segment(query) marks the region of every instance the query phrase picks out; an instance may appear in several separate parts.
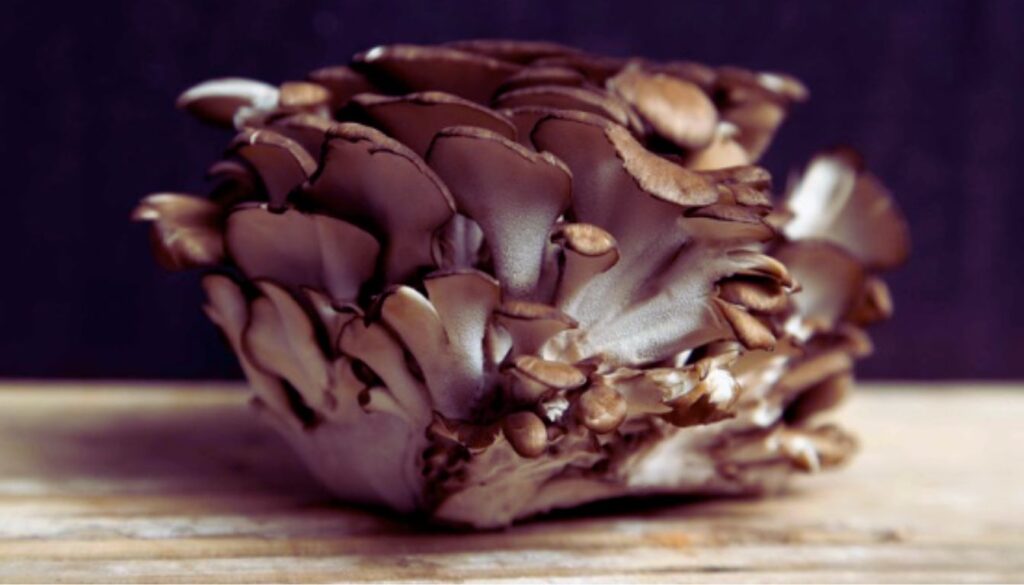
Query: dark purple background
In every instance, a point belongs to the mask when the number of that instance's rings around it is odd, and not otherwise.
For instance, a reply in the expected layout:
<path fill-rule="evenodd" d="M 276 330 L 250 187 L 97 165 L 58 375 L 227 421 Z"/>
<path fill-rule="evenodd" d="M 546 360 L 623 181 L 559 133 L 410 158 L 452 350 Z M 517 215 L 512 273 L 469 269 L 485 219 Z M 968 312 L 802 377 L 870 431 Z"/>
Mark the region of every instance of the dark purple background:
<path fill-rule="evenodd" d="M 841 140 L 862 149 L 871 167 L 890 184 L 910 219 L 915 247 L 911 263 L 889 278 L 897 304 L 897 318 L 873 331 L 878 351 L 860 370 L 869 377 L 924 378 L 1024 377 L 1024 281 L 1019 240 L 1024 222 L 1024 145 L 1021 35 L 1024 1 L 911 1 L 651 2 L 455 1 L 293 2 L 263 0 L 195 2 L 153 0 L 148 2 L 6 2 L 0 21 L 4 83 L 0 98 L 0 160 L 4 170 L 2 249 L 6 252 L 0 301 L 0 375 L 40 377 L 220 377 L 237 375 L 233 360 L 201 313 L 196 275 L 162 273 L 150 258 L 144 227 L 128 224 L 128 212 L 141 195 L 158 190 L 203 191 L 202 173 L 230 136 L 200 125 L 172 108 L 176 94 L 196 81 L 223 75 L 252 76 L 275 82 L 300 77 L 311 68 L 345 61 L 350 53 L 385 42 L 429 42 L 489 36 L 551 39 L 611 54 L 690 59 L 790 71 L 808 82 L 813 98 L 789 120 L 765 162 L 779 182 L 815 149 Z"/>

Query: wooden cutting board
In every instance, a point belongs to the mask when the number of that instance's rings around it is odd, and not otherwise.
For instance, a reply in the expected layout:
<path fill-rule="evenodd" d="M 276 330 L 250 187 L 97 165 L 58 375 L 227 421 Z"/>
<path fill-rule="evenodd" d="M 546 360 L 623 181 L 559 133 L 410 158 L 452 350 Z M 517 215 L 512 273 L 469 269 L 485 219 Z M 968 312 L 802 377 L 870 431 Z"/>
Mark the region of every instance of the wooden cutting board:
<path fill-rule="evenodd" d="M 135 383 L 0 384 L 0 582 L 261 582 L 527 580 L 619 582 L 679 582 L 1024 581 L 1024 386 L 885 385 L 861 388 L 840 417 L 862 437 L 862 452 L 849 469 L 801 480 L 782 498 L 682 502 L 677 500 L 593 506 L 584 513 L 563 513 L 498 532 L 470 534 L 407 526 L 397 518 L 332 503 L 276 437 L 260 426 L 245 406 L 246 394 L 240 386 Z"/>

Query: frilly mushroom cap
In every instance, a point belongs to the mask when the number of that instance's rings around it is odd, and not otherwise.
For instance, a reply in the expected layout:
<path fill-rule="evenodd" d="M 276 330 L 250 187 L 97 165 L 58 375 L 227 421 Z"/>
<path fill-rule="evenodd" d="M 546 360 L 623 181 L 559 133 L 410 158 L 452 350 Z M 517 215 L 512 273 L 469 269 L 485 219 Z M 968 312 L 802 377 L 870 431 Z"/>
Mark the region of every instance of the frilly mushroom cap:
<path fill-rule="evenodd" d="M 278 210 L 285 205 L 290 194 L 302 185 L 316 171 L 317 163 L 302 145 L 283 135 L 268 129 L 258 129 L 246 128 L 236 136 L 229 146 L 228 153 L 245 160 L 255 171 L 271 206 Z"/>
<path fill-rule="evenodd" d="M 357 227 L 331 217 L 287 209 L 281 212 L 271 212 L 265 205 L 240 207 L 229 214 L 225 229 L 225 241 L 229 255 L 249 279 L 268 279 L 294 287 L 305 287 L 326 292 L 330 299 L 339 305 L 357 300 L 361 286 L 373 276 L 380 245 L 374 237 Z"/>
<path fill-rule="evenodd" d="M 170 268 L 203 267 L 207 315 L 223 332 L 253 389 L 255 410 L 291 443 L 329 490 L 344 500 L 422 513 L 437 521 L 493 528 L 548 510 L 606 498 L 657 493 L 764 493 L 781 489 L 791 475 L 842 465 L 856 450 L 856 441 L 829 421 L 830 410 L 850 393 L 854 362 L 874 350 L 865 327 L 892 314 L 893 300 L 879 272 L 903 261 L 910 246 L 905 222 L 886 191 L 852 150 L 839 148 L 816 155 L 776 205 L 770 173 L 755 165 L 792 107 L 808 97 L 806 88 L 790 76 L 688 62 L 604 57 L 543 41 L 471 40 L 436 46 L 381 46 L 277 86 L 232 77 L 199 84 L 180 96 L 178 107 L 238 134 L 207 174 L 212 184 L 209 198 L 169 193 L 149 195 L 132 214 L 149 223 L 157 257 Z"/>
<path fill-rule="evenodd" d="M 433 234 L 453 216 L 454 205 L 447 187 L 414 151 L 374 129 L 354 123 L 343 123 L 332 128 L 324 147 L 320 165 L 301 197 L 301 201 L 323 209 L 326 213 L 364 226 L 381 239 L 384 247 L 384 273 L 386 282 L 402 282 L 417 270 L 435 265 L 433 254 Z"/>
<path fill-rule="evenodd" d="M 152 222 L 151 239 L 154 251 L 161 264 L 169 270 L 215 265 L 223 259 L 224 247 L 221 229 L 223 210 L 214 203 L 195 196 L 170 193 L 158 193 L 146 197 L 132 212 L 132 220 Z"/>
<path fill-rule="evenodd" d="M 261 81 L 239 78 L 223 78 L 204 82 L 192 87 L 178 97 L 177 106 L 187 111 L 207 123 L 228 128 L 234 127 L 236 115 L 240 109 L 246 107 L 262 109 L 274 107 L 278 103 L 279 89 Z"/>
<path fill-rule="evenodd" d="M 377 76 L 407 92 L 434 90 L 454 94 L 479 103 L 487 103 L 501 82 L 520 69 L 518 65 L 479 54 L 448 47 L 434 46 L 393 45 L 376 47 L 354 57 L 354 63 L 372 77 Z"/>
<path fill-rule="evenodd" d="M 347 66 L 341 65 L 326 67 L 312 71 L 308 76 L 309 80 L 326 88 L 330 94 L 329 100 L 332 110 L 336 111 L 346 105 L 352 96 L 363 93 L 374 92 L 377 88 L 370 83 L 365 76 Z"/>
<path fill-rule="evenodd" d="M 456 96 L 440 92 L 424 92 L 398 96 L 384 96 L 373 94 L 361 94 L 353 97 L 351 103 L 376 127 L 409 147 L 421 157 L 425 156 L 434 137 L 443 129 L 452 126 L 467 126 L 485 129 L 512 140 L 516 139 L 516 129 L 510 121 L 497 112 Z"/>
<path fill-rule="evenodd" d="M 604 117 L 615 123 L 635 127 L 638 123 L 634 121 L 631 111 L 612 97 L 592 88 L 577 87 L 564 85 L 536 85 L 504 92 L 495 99 L 495 107 L 506 109 L 526 107 L 542 107 L 554 109 L 587 112 Z"/>
<path fill-rule="evenodd" d="M 461 50 L 482 55 L 504 61 L 522 64 L 528 64 L 539 59 L 554 56 L 575 54 L 580 51 L 570 47 L 547 41 L 500 39 L 476 39 L 451 42 L 446 45 Z"/>
<path fill-rule="evenodd" d="M 850 252 L 870 269 L 887 269 L 901 264 L 909 253 L 909 232 L 905 221 L 887 191 L 875 177 L 863 171 L 860 156 L 847 147 L 817 155 L 811 162 L 805 172 L 789 191 L 784 205 L 793 216 L 783 229 L 790 239 L 818 238 L 831 241 Z"/>

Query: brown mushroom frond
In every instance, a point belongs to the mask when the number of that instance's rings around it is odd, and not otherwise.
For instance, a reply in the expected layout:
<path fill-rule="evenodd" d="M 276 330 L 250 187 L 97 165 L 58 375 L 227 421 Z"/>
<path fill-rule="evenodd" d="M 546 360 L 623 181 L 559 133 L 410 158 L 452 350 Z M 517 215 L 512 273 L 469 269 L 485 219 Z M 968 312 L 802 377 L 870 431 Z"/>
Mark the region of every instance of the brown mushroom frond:
<path fill-rule="evenodd" d="M 375 238 L 356 226 L 328 216 L 304 213 L 293 209 L 276 212 L 270 210 L 264 205 L 251 205 L 237 208 L 228 217 L 225 229 L 225 240 L 229 256 L 249 279 L 269 279 L 295 288 L 307 287 L 326 292 L 334 303 L 342 304 L 357 301 L 362 285 L 373 277 L 380 246 Z"/>
<path fill-rule="evenodd" d="M 889 289 L 883 280 L 874 275 L 865 279 L 860 295 L 846 316 L 848 320 L 859 325 L 865 325 L 890 318 L 893 312 L 893 303 Z"/>
<path fill-rule="evenodd" d="M 838 466 L 847 461 L 857 448 L 857 442 L 849 435 L 831 424 L 811 429 L 795 429 L 779 426 L 768 432 L 757 435 L 746 436 L 730 442 L 716 450 L 720 461 L 719 467 L 722 472 L 740 479 L 745 475 L 754 473 L 759 469 L 779 466 L 805 472 L 813 472 L 825 468 Z"/>
<path fill-rule="evenodd" d="M 545 360 L 533 355 L 519 355 L 512 362 L 507 370 L 516 378 L 518 383 L 514 384 L 514 397 L 517 401 L 530 405 L 559 390 L 568 390 L 577 388 L 584 385 L 587 381 L 586 375 L 576 367 L 560 361 Z"/>
<path fill-rule="evenodd" d="M 735 140 L 739 129 L 734 125 L 727 122 L 718 122 L 712 141 L 704 147 L 689 153 L 685 160 L 685 166 L 690 169 L 702 171 L 748 165 L 753 161 L 746 150 Z"/>
<path fill-rule="evenodd" d="M 513 123 L 517 129 L 518 142 L 528 149 L 536 149 L 531 137 L 536 124 L 541 120 L 560 110 L 543 106 L 522 106 L 520 107 L 499 110 Z"/>
<path fill-rule="evenodd" d="M 435 46 L 392 45 L 376 47 L 355 56 L 352 60 L 358 69 L 372 76 L 378 76 L 408 92 L 433 90 L 447 92 L 480 103 L 489 103 L 498 86 L 507 78 L 519 70 L 520 66 L 475 53 L 449 47 Z"/>
<path fill-rule="evenodd" d="M 683 149 L 699 149 L 709 144 L 715 136 L 718 114 L 713 102 L 699 86 L 691 82 L 662 73 L 651 73 L 644 70 L 635 62 L 607 81 L 609 89 L 630 104 L 657 133 Z"/>
<path fill-rule="evenodd" d="M 718 194 L 712 183 L 698 174 L 686 170 L 646 150 L 632 138 L 626 129 L 593 115 L 569 112 L 553 112 L 537 123 L 532 134 L 532 141 L 539 149 L 549 151 L 566 163 L 573 173 L 571 214 L 574 221 L 596 225 L 610 233 L 620 244 L 620 254 L 626 259 L 632 259 L 658 239 L 672 233 L 677 218 L 681 212 L 680 206 L 709 204 L 717 200 Z M 683 240 L 686 235 L 679 232 L 675 241 Z"/>
<path fill-rule="evenodd" d="M 739 130 L 736 140 L 749 155 L 752 161 L 758 160 L 768 147 L 792 104 L 806 99 L 807 91 L 796 78 L 774 74 L 759 74 L 738 68 L 726 67 L 719 69 L 715 83 L 715 91 L 722 96 L 720 110 L 723 119 L 735 125 Z"/>
<path fill-rule="evenodd" d="M 608 78 L 614 76 L 628 63 L 626 59 L 589 54 L 582 52 L 577 52 L 560 55 L 554 55 L 536 59 L 531 65 L 538 67 L 548 67 L 553 66 L 570 68 L 580 72 L 592 83 L 598 86 L 603 86 Z"/>
<path fill-rule="evenodd" d="M 301 196 L 301 201 L 331 215 L 358 225 L 377 236 L 383 242 L 383 277 L 387 283 L 404 282 L 419 270 L 436 266 L 433 250 L 434 235 L 454 214 L 454 203 L 446 186 L 430 168 L 412 150 L 377 130 L 354 123 L 343 123 L 332 128 L 324 147 L 320 166 Z"/>
<path fill-rule="evenodd" d="M 241 108 L 270 109 L 277 105 L 279 94 L 278 88 L 260 81 L 241 78 L 221 78 L 207 81 L 192 87 L 180 95 L 177 100 L 177 107 L 187 111 L 203 121 L 220 127 L 229 128 L 236 127 L 235 117 Z"/>
<path fill-rule="evenodd" d="M 344 327 L 338 340 L 338 350 L 344 355 L 356 360 L 374 373 L 401 408 L 405 419 L 410 423 L 416 425 L 422 424 L 424 428 L 429 422 L 433 410 L 431 396 L 427 388 L 413 374 L 408 368 L 404 348 L 399 340 L 382 324 L 361 319 L 354 319 Z"/>
<path fill-rule="evenodd" d="M 791 296 L 796 315 L 800 320 L 793 332 L 804 337 L 816 331 L 833 329 L 852 310 L 862 291 L 866 276 L 862 265 L 843 249 L 828 242 L 808 240 L 788 243 L 774 251 L 773 256 L 785 265 L 792 276 L 802 287 Z"/>
<path fill-rule="evenodd" d="M 749 311 L 772 314 L 779 313 L 785 310 L 789 305 L 788 293 L 784 287 L 776 281 L 768 279 L 737 277 L 733 277 L 719 282 L 719 297 L 725 301 L 745 307 Z"/>
<path fill-rule="evenodd" d="M 862 171 L 859 154 L 849 149 L 840 148 L 833 151 L 820 154 L 813 159 L 802 176 L 790 189 L 785 204 L 794 217 L 784 226 L 785 235 L 792 239 L 806 239 L 811 238 L 828 240 L 845 249 L 859 259 L 868 269 L 881 270 L 893 267 L 903 262 L 909 253 L 909 237 L 906 221 L 894 204 L 888 192 L 875 177 Z"/>
<path fill-rule="evenodd" d="M 284 207 L 293 191 L 302 186 L 316 170 L 317 166 L 316 160 L 297 142 L 281 134 L 268 129 L 258 129 L 246 128 L 236 136 L 229 146 L 228 155 L 242 158 L 256 171 L 271 206 L 277 210 Z"/>
<path fill-rule="evenodd" d="M 399 286 L 386 293 L 380 303 L 381 320 L 391 329 L 416 361 L 432 400 L 434 409 L 446 417 L 464 419 L 469 417 L 483 399 L 484 366 L 482 353 L 485 321 L 464 325 L 462 332 L 454 328 L 455 338 L 451 338 L 439 312 L 428 298 L 408 286 Z M 435 277 L 433 290 L 438 292 L 438 286 L 473 286 L 473 283 L 452 283 L 438 282 L 442 277 Z M 477 315 L 494 306 L 486 304 L 489 299 L 467 299 L 466 302 L 483 301 Z M 477 334 L 476 340 L 467 339 L 466 333 Z"/>
<path fill-rule="evenodd" d="M 607 94 L 592 88 L 561 85 L 537 85 L 514 90 L 500 94 L 495 100 L 494 107 L 508 109 L 527 107 L 540 107 L 563 110 L 584 112 L 604 117 L 612 122 L 626 126 L 636 127 L 633 114 L 626 105 Z"/>
<path fill-rule="evenodd" d="M 584 76 L 577 71 L 565 67 L 549 66 L 547 67 L 533 67 L 525 69 L 511 76 L 498 88 L 497 93 L 501 95 L 518 90 L 538 86 L 557 86 L 580 87 L 586 83 Z"/>
<path fill-rule="evenodd" d="M 432 273 L 424 277 L 424 287 L 428 297 L 438 315 L 449 342 L 471 369 L 482 376 L 487 372 L 489 363 L 486 357 L 486 342 L 487 328 L 493 313 L 500 304 L 501 291 L 499 282 L 488 274 L 472 269 L 457 269 Z"/>
<path fill-rule="evenodd" d="M 435 135 L 443 129 L 452 126 L 468 126 L 482 128 L 503 136 L 510 140 L 517 140 L 516 128 L 512 122 L 499 113 L 468 100 L 444 92 L 430 91 L 398 96 L 383 96 L 375 94 L 362 94 L 352 97 L 351 104 L 354 113 L 388 135 L 409 147 L 420 156 L 424 157 Z"/>
<path fill-rule="evenodd" d="M 172 193 L 159 193 L 146 196 L 132 212 L 131 220 L 151 222 L 151 241 L 156 257 L 164 267 L 174 270 L 215 265 L 224 258 L 224 247 L 221 226 L 223 222 L 223 210 L 219 205 L 195 196 Z"/>
<path fill-rule="evenodd" d="M 760 349 L 765 350 L 773 350 L 775 343 L 775 337 L 769 327 L 757 318 L 738 305 L 720 299 L 715 302 L 719 310 L 732 329 L 738 339 L 747 349 L 754 350 Z"/>
<path fill-rule="evenodd" d="M 267 408 L 275 412 L 278 418 L 288 424 L 299 425 L 298 420 L 291 416 L 291 408 L 279 377 L 268 373 L 254 363 L 243 346 L 243 337 L 250 318 L 250 311 L 248 301 L 238 285 L 225 275 L 213 273 L 203 277 L 202 284 L 207 299 L 203 309 L 210 320 L 219 327 L 228 343 L 238 358 L 242 370 L 257 396 Z"/>
<path fill-rule="evenodd" d="M 305 407 L 317 412 L 323 411 L 325 391 L 330 389 L 332 382 L 332 372 L 328 361 L 330 349 L 323 346 L 308 313 L 295 299 L 291 292 L 269 280 L 255 281 L 262 295 L 250 303 L 250 317 L 242 337 L 242 348 L 254 365 L 271 375 L 284 379 L 300 394 Z M 305 425 L 314 424 L 309 420 L 303 420 Z"/>
<path fill-rule="evenodd" d="M 268 128 L 298 143 L 315 159 L 319 159 L 323 144 L 336 123 L 326 117 L 308 113 L 301 112 L 284 115 L 269 121 Z"/>
<path fill-rule="evenodd" d="M 548 305 L 523 301 L 506 301 L 494 311 L 495 322 L 506 330 L 511 337 L 511 347 L 516 355 L 537 355 L 545 344 L 560 332 L 578 327 L 578 323 L 570 317 L 556 308 Z"/>
<path fill-rule="evenodd" d="M 329 118 L 329 105 L 331 98 L 331 92 L 321 84 L 305 81 L 290 81 L 282 84 L 279 89 L 279 97 L 277 107 L 284 111 L 313 113 Z"/>
<path fill-rule="evenodd" d="M 376 87 L 360 73 L 345 65 L 339 65 L 320 68 L 309 73 L 308 78 L 312 81 L 326 88 L 330 94 L 329 102 L 332 111 L 337 111 L 346 105 L 351 97 L 363 93 L 372 93 L 378 91 Z"/>
<path fill-rule="evenodd" d="M 482 229 L 493 259 L 496 275 L 508 294 L 521 298 L 530 296 L 541 274 L 544 244 L 555 222 L 569 204 L 572 174 L 561 162 L 549 154 L 532 152 L 502 136 L 480 128 L 470 127 L 451 127 L 439 133 L 430 148 L 427 159 L 432 168 L 444 179 L 457 203 L 459 211 L 476 221 Z"/>
<path fill-rule="evenodd" d="M 556 43 L 547 41 L 512 39 L 473 39 L 446 43 L 446 46 L 500 60 L 521 64 L 527 64 L 541 58 L 580 53 L 577 49 Z"/>

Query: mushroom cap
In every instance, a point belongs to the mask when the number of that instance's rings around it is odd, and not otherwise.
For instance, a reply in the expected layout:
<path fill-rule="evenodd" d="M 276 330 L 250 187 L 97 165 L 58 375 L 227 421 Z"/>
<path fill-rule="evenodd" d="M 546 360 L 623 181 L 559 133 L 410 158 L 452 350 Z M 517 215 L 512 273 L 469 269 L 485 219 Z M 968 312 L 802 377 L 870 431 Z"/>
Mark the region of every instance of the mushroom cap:
<path fill-rule="evenodd" d="M 291 193 L 303 184 L 317 170 L 317 163 L 302 145 L 283 135 L 268 129 L 259 129 L 245 128 L 235 138 L 230 145 L 228 151 L 229 155 L 237 156 L 245 160 L 256 172 L 265 191 L 268 200 L 273 208 L 280 209 L 285 205 Z"/>
<path fill-rule="evenodd" d="M 332 127 L 323 149 L 321 164 L 301 195 L 301 201 L 362 227 L 380 239 L 384 248 L 383 257 L 385 281 L 391 283 L 404 281 L 420 269 L 437 265 L 433 253 L 433 235 L 452 217 L 455 207 L 447 187 L 427 165 L 412 150 L 377 130 L 355 123 L 343 123 Z"/>
<path fill-rule="evenodd" d="M 516 374 L 548 387 L 556 389 L 570 389 L 577 388 L 586 383 L 587 379 L 585 374 L 576 368 L 563 362 L 550 361 L 531 355 L 520 355 L 513 360 L 512 371 Z"/>
<path fill-rule="evenodd" d="M 633 121 L 633 114 L 627 106 L 605 93 L 593 88 L 564 85 L 535 85 L 502 93 L 495 99 L 494 104 L 496 108 L 510 109 L 526 107 L 540 107 L 590 113 L 604 117 L 612 122 L 628 126 L 637 124 Z"/>
<path fill-rule="evenodd" d="M 231 128 L 235 126 L 235 115 L 242 107 L 252 107 L 260 109 L 271 108 L 277 105 L 279 92 L 278 88 L 263 82 L 244 78 L 221 78 L 207 81 L 192 87 L 177 97 L 177 107 L 187 111 L 203 121 L 220 127 Z"/>
<path fill-rule="evenodd" d="M 634 63 L 607 81 L 608 88 L 634 107 L 640 115 L 659 134 L 684 149 L 696 149 L 708 145 L 714 137 L 719 115 L 712 101 L 697 84 L 662 73 L 648 73 Z"/>
<path fill-rule="evenodd" d="M 329 91 L 331 108 L 336 111 L 344 106 L 352 96 L 363 93 L 372 92 L 378 90 L 362 74 L 347 66 L 340 65 L 325 67 L 312 71 L 308 76 L 310 80 L 324 87 Z"/>
<path fill-rule="evenodd" d="M 300 144 L 314 160 L 319 159 L 324 142 L 335 125 L 333 121 L 322 116 L 305 112 L 298 112 L 271 119 L 269 126 L 272 130 Z"/>
<path fill-rule="evenodd" d="M 517 90 L 537 86 L 565 86 L 578 87 L 583 85 L 587 82 L 582 74 L 570 68 L 554 66 L 532 67 L 524 69 L 508 78 L 498 89 L 498 94 L 505 94 Z"/>
<path fill-rule="evenodd" d="M 507 78 L 519 70 L 520 66 L 479 54 L 450 47 L 436 46 L 392 45 L 376 47 L 355 56 L 352 62 L 372 79 L 379 77 L 405 91 L 419 91 L 434 90 L 453 94 L 480 103 L 488 103 L 498 86 Z"/>
<path fill-rule="evenodd" d="M 353 225 L 331 217 L 288 209 L 281 212 L 270 211 L 265 205 L 248 205 L 236 209 L 228 217 L 225 230 L 225 243 L 230 256 L 249 279 L 267 279 L 296 288 L 307 287 L 325 291 L 333 302 L 340 304 L 357 301 L 361 287 L 374 275 L 380 245 L 373 236 Z"/>
<path fill-rule="evenodd" d="M 524 411 L 508 415 L 504 420 L 502 427 L 504 435 L 517 453 L 522 457 L 529 458 L 539 457 L 547 447 L 547 430 L 541 418 L 532 412 Z"/>
<path fill-rule="evenodd" d="M 504 61 L 522 64 L 527 64 L 542 58 L 561 55 L 578 53 L 578 50 L 564 45 L 547 41 L 514 39 L 473 39 L 468 40 L 449 42 L 446 46 Z"/>
<path fill-rule="evenodd" d="M 282 108 L 302 110 L 325 107 L 331 99 L 331 92 L 321 84 L 304 81 L 290 81 L 282 84 L 279 89 L 278 106 Z"/>
<path fill-rule="evenodd" d="M 629 258 L 639 253 L 650 245 L 652 241 L 672 232 L 684 207 L 706 205 L 718 200 L 718 191 L 711 182 L 647 150 L 634 139 L 625 128 L 595 115 L 577 112 L 553 112 L 536 124 L 531 137 L 538 149 L 549 151 L 566 163 L 573 173 L 570 215 L 574 221 L 596 225 L 610 233 L 620 243 L 620 253 Z M 677 232 L 678 239 L 684 239 L 685 233 Z"/>
<path fill-rule="evenodd" d="M 596 433 L 608 433 L 619 427 L 626 418 L 628 407 L 627 402 L 619 392 L 609 386 L 602 384 L 595 384 L 582 393 L 579 397 L 577 405 L 577 411 L 580 423 Z"/>
<path fill-rule="evenodd" d="M 174 270 L 192 267 L 215 265 L 224 258 L 224 247 L 220 226 L 223 214 L 219 205 L 195 196 L 171 193 L 158 193 L 147 196 L 132 212 L 131 220 L 152 222 L 151 240 L 157 259 L 164 267 Z"/>
<path fill-rule="evenodd" d="M 858 153 L 846 148 L 840 148 L 817 156 L 809 164 L 804 176 L 793 187 L 787 196 L 786 207 L 794 216 L 783 228 L 787 236 L 793 239 L 815 238 L 829 240 L 849 251 L 870 269 L 880 270 L 894 267 L 905 261 L 910 248 L 907 224 L 885 187 L 872 175 L 862 171 L 862 162 Z"/>
<path fill-rule="evenodd" d="M 839 247 L 826 241 L 808 241 L 789 243 L 775 250 L 773 255 L 786 266 L 801 287 L 791 298 L 797 314 L 814 329 L 831 330 L 853 307 L 861 292 L 865 279 L 865 269 L 856 259 Z"/>
<path fill-rule="evenodd" d="M 512 140 L 516 140 L 516 129 L 512 122 L 493 110 L 457 96 L 435 91 L 395 96 L 385 96 L 374 94 L 361 94 L 353 97 L 351 102 L 371 124 L 410 148 L 420 156 L 425 157 L 432 140 L 442 129 L 453 126 L 471 126 L 488 130 Z"/>

